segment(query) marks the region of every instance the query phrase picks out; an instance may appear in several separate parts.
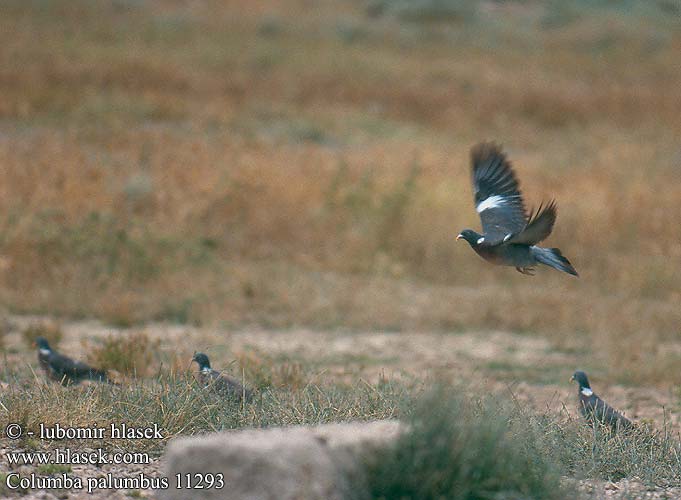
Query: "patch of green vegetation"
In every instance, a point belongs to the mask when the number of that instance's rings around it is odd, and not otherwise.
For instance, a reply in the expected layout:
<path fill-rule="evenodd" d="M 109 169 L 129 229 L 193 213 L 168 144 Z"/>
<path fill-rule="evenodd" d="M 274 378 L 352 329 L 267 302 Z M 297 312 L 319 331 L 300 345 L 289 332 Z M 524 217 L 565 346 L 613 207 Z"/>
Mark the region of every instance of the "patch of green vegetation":
<path fill-rule="evenodd" d="M 19 487 L 19 482 L 18 478 L 14 477 L 9 479 L 12 487 L 11 489 L 7 484 L 8 478 L 7 480 L 8 473 L 0 472 L 0 494 L 9 494 L 10 492 L 22 494 L 25 494 L 27 490 Z"/>
<path fill-rule="evenodd" d="M 42 464 L 37 467 L 37 473 L 44 475 L 57 475 L 69 473 L 73 470 L 69 464 Z"/>
<path fill-rule="evenodd" d="M 371 3 L 370 7 L 370 12 L 376 13 L 383 12 L 391 13 L 401 20 L 413 22 L 470 22 L 474 20 L 477 14 L 478 6 L 478 2 L 467 0 L 378 0 Z"/>
<path fill-rule="evenodd" d="M 421 400 L 408 420 L 409 428 L 394 444 L 371 458 L 365 475 L 366 489 L 356 498 L 365 499 L 396 499 L 407 498 L 416 500 L 439 499 L 528 498 L 561 499 L 571 496 L 560 482 L 560 468 L 542 449 L 544 445 L 533 428 L 524 424 L 517 413 L 496 404 L 468 402 L 440 388 Z"/>
<path fill-rule="evenodd" d="M 660 431 L 653 431 L 642 425 L 632 432 L 613 435 L 608 428 L 588 426 L 581 421 L 562 421 L 553 416 L 541 415 L 498 398 L 468 399 L 441 387 L 417 401 L 414 410 L 406 417 L 407 429 L 394 444 L 367 457 L 365 470 L 351 472 L 355 489 L 346 496 L 352 500 L 377 499 L 411 499 L 415 500 L 513 498 L 559 499 L 580 497 L 563 478 L 593 478 L 617 481 L 623 478 L 637 478 L 650 485 L 678 484 L 681 479 L 681 443 L 666 427 Z"/>

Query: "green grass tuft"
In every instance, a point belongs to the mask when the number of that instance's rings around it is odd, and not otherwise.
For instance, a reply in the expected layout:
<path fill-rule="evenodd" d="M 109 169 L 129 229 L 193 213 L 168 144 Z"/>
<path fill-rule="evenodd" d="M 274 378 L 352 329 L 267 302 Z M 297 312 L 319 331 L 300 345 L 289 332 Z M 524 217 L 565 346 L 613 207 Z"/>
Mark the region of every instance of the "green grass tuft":
<path fill-rule="evenodd" d="M 602 428 L 591 428 L 582 421 L 563 420 L 556 416 L 543 415 L 498 397 L 472 400 L 440 387 L 416 402 L 415 409 L 407 418 L 408 429 L 393 445 L 369 457 L 366 468 L 354 483 L 363 485 L 347 495 L 350 500 L 380 499 L 384 500 L 403 499 L 419 500 L 442 499 L 551 499 L 580 498 L 573 487 L 579 479 L 618 481 L 625 478 L 649 485 L 681 485 L 681 441 L 665 426 L 657 432 L 641 425 L 633 432 L 614 435 Z"/>
<path fill-rule="evenodd" d="M 408 422 L 410 428 L 394 445 L 371 458 L 365 475 L 366 489 L 356 498 L 369 499 L 406 499 L 419 500 L 452 499 L 525 498 L 562 499 L 569 496 L 565 487 L 561 486 L 559 467 L 544 450 L 545 444 L 533 426 L 527 424 L 519 413 L 495 402 L 470 402 L 439 389 L 421 400 Z"/>

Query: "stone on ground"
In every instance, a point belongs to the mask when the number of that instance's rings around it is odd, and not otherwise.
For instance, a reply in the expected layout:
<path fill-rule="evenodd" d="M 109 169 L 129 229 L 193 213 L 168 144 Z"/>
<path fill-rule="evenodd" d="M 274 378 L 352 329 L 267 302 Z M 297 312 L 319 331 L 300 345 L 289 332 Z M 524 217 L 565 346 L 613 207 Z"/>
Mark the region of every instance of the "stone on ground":
<path fill-rule="evenodd" d="M 341 500 L 348 487 L 346 475 L 362 463 L 362 457 L 373 449 L 384 446 L 396 438 L 401 428 L 398 421 L 379 421 L 367 423 L 330 424 L 313 427 L 302 426 L 218 433 L 197 437 L 177 438 L 170 443 L 166 452 L 166 470 L 171 488 L 159 493 L 162 499 L 177 500 L 193 497 L 192 493 L 206 499 L 261 500 Z M 176 473 L 186 482 L 188 478 L 198 484 L 197 474 L 202 474 L 205 482 L 207 473 L 223 474 L 224 487 L 190 491 L 177 488 Z"/>

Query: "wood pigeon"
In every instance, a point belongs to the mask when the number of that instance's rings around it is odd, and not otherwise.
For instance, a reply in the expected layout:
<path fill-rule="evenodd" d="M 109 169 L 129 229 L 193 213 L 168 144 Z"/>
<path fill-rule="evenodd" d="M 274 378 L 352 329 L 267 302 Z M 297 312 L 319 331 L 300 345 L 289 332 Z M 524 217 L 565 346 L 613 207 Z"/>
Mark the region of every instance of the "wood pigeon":
<path fill-rule="evenodd" d="M 610 426 L 614 431 L 621 430 L 628 430 L 633 428 L 634 424 L 619 412 L 610 406 L 592 391 L 587 376 L 583 371 L 576 371 L 572 376 L 571 381 L 576 381 L 579 386 L 578 398 L 579 404 L 579 410 L 591 425 L 595 421 Z"/>
<path fill-rule="evenodd" d="M 497 265 L 514 266 L 521 274 L 534 275 L 534 265 L 543 264 L 578 277 L 577 272 L 558 248 L 543 248 L 535 245 L 550 236 L 556 217 L 557 208 L 554 200 L 527 215 L 517 179 L 509 162 L 499 146 L 494 143 L 480 143 L 471 149 L 472 167 L 472 177 L 475 193 L 475 205 L 480 217 L 484 234 L 480 234 L 470 229 L 465 229 L 457 236 L 457 240 L 464 239 L 485 260 Z"/>
<path fill-rule="evenodd" d="M 53 350 L 49 345 L 48 341 L 43 337 L 37 337 L 35 341 L 38 348 L 38 359 L 40 366 L 48 378 L 65 386 L 79 383 L 84 380 L 90 380 L 111 383 L 105 371 L 96 369 L 80 361 L 76 361 Z"/>
<path fill-rule="evenodd" d="M 207 355 L 203 353 L 195 353 L 192 360 L 197 363 L 199 367 L 198 378 L 201 384 L 207 389 L 211 389 L 224 396 L 238 399 L 240 402 L 244 396 L 246 401 L 251 401 L 252 397 L 252 392 L 246 388 L 237 380 L 219 372 L 211 368 L 209 359 Z"/>

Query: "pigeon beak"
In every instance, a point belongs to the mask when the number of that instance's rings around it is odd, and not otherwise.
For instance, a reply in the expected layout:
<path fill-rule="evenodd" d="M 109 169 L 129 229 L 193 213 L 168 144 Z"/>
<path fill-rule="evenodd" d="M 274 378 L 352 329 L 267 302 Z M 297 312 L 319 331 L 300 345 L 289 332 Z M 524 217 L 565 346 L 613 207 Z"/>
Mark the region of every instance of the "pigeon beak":
<path fill-rule="evenodd" d="M 456 238 L 457 241 L 463 238 L 464 237 L 460 234 L 458 234 Z"/>
<path fill-rule="evenodd" d="M 571 382 L 575 381 L 575 379 L 574 375 L 572 376 L 571 377 L 569 381 Z"/>

